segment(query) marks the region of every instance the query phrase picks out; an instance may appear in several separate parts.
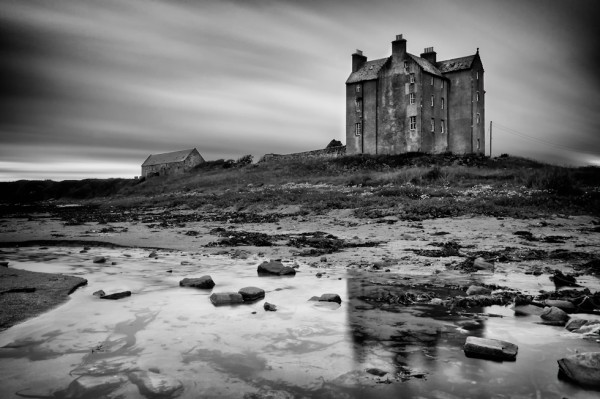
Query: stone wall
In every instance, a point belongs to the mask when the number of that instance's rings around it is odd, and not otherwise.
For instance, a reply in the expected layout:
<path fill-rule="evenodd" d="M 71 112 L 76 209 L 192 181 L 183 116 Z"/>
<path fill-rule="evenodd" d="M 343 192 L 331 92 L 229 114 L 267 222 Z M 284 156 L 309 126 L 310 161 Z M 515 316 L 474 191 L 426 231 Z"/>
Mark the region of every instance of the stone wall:
<path fill-rule="evenodd" d="M 346 154 L 346 146 L 340 146 L 338 147 L 333 147 L 324 149 L 288 154 L 266 154 L 261 158 L 260 162 L 267 162 L 277 160 L 291 160 L 313 158 L 333 158 L 343 156 Z"/>

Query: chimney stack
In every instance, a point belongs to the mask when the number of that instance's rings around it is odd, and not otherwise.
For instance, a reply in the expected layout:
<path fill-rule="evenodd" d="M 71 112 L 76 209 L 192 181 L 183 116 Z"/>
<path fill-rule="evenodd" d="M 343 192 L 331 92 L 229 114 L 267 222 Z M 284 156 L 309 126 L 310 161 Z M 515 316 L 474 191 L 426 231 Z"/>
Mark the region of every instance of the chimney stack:
<path fill-rule="evenodd" d="M 392 43 L 392 55 L 396 57 L 403 58 L 406 52 L 406 41 L 407 40 L 403 39 L 402 34 L 398 34 L 400 35 L 396 35 L 396 39 Z"/>
<path fill-rule="evenodd" d="M 361 68 L 367 61 L 367 57 L 363 55 L 362 51 L 357 49 L 355 53 L 353 54 L 352 55 L 352 72 L 355 72 Z"/>
<path fill-rule="evenodd" d="M 435 66 L 437 53 L 435 52 L 433 47 L 429 47 L 424 49 L 424 51 L 420 56 L 428 61 Z"/>

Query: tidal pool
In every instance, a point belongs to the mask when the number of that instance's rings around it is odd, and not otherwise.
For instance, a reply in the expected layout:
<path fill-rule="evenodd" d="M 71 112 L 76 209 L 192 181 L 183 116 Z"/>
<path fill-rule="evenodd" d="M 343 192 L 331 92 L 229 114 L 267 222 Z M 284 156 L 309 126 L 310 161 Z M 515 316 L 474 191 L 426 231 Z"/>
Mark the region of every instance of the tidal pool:
<path fill-rule="evenodd" d="M 42 272 L 62 273 L 87 278 L 88 285 L 77 290 L 63 306 L 0 333 L 0 397 L 5 398 L 31 397 L 74 398 L 141 398 L 145 397 L 228 398 L 256 397 L 296 398 L 595 398 L 600 394 L 558 379 L 556 360 L 571 353 L 600 350 L 600 345 L 561 328 L 538 325 L 534 317 L 514 317 L 509 309 L 497 307 L 478 310 L 504 316 L 487 318 L 482 329 L 470 333 L 457 327 L 458 316 L 439 306 L 412 306 L 386 312 L 358 299 L 360 288 L 358 277 L 343 270 L 314 269 L 301 262 L 295 277 L 258 277 L 255 267 L 264 260 L 256 256 L 245 260 L 196 253 L 160 251 L 157 259 L 148 258 L 148 250 L 93 248 L 83 254 L 75 247 L 47 248 L 31 247 L 5 254 L 11 267 Z M 468 335 L 504 339 L 520 346 L 516 362 L 496 362 L 465 357 L 462 347 Z M 237 291 L 249 285 L 265 289 L 266 298 L 250 304 L 214 307 L 208 298 L 211 292 Z M 179 287 L 180 279 L 210 274 L 217 285 L 211 291 Z M 129 290 L 132 296 L 117 300 L 103 300 L 91 294 L 99 289 L 108 293 Z M 342 305 L 308 301 L 324 293 L 340 294 Z M 140 383 L 140 375 L 163 383 L 163 391 L 148 391 L 149 383 Z M 94 264 L 91 259 L 99 254 L 108 257 L 107 264 Z M 276 313 L 263 310 L 265 300 L 278 306 Z M 326 273 L 320 279 L 315 276 L 317 271 Z"/>

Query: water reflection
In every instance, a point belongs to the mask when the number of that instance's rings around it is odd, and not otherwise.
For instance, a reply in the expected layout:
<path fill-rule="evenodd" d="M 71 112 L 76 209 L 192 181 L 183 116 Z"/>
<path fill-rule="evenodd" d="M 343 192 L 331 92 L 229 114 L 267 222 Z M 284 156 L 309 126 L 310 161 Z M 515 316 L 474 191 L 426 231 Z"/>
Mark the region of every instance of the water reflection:
<path fill-rule="evenodd" d="M 532 318 L 516 318 L 504 309 L 493 309 L 493 313 L 504 312 L 505 317 L 487 318 L 472 332 L 458 327 L 460 317 L 441 306 L 380 306 L 363 300 L 367 277 L 331 270 L 319 279 L 308 265 L 302 265 L 294 278 L 257 277 L 256 266 L 263 259 L 233 260 L 227 257 L 209 257 L 198 253 L 160 252 L 158 259 L 148 258 L 148 250 L 95 248 L 84 254 L 73 248 L 23 248 L 9 255 L 12 267 L 82 276 L 90 283 L 73 294 L 71 300 L 52 311 L 0 333 L 0 397 L 73 397 L 140 398 L 144 397 L 219 398 L 263 397 L 276 394 L 280 397 L 335 398 L 400 398 L 558 397 L 583 398 L 596 395 L 556 379 L 556 359 L 572 352 L 598 349 L 596 343 L 579 339 L 561 329 L 537 325 Z M 466 358 L 461 349 L 468 334 L 503 339 L 520 345 L 517 362 L 502 363 Z M 213 307 L 208 298 L 211 292 L 236 291 L 245 286 L 256 286 L 266 290 L 266 300 L 277 305 L 277 312 L 264 312 L 263 300 L 244 305 Z M 212 291 L 178 287 L 180 279 L 210 274 L 217 284 Z M 329 306 L 307 300 L 325 293 L 338 293 L 342 298 L 342 305 Z M 101 289 L 107 292 L 131 291 L 134 295 L 116 301 L 102 300 L 91 294 Z M 91 259 L 98 254 L 109 257 L 107 264 L 93 264 Z M 159 391 L 148 390 L 153 384 L 162 387 Z"/>

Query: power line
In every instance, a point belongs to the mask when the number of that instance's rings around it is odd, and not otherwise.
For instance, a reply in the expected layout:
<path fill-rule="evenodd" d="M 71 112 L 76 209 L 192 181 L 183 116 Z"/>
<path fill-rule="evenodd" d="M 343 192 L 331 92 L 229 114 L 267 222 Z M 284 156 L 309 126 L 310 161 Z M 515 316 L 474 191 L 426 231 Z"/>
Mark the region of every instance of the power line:
<path fill-rule="evenodd" d="M 559 149 L 572 151 L 577 152 L 581 152 L 588 153 L 590 152 L 561 144 L 556 143 L 546 140 L 535 137 L 529 135 L 512 128 L 505 126 L 494 121 L 494 126 L 505 132 L 519 137 L 523 139 L 540 143 Z"/>

